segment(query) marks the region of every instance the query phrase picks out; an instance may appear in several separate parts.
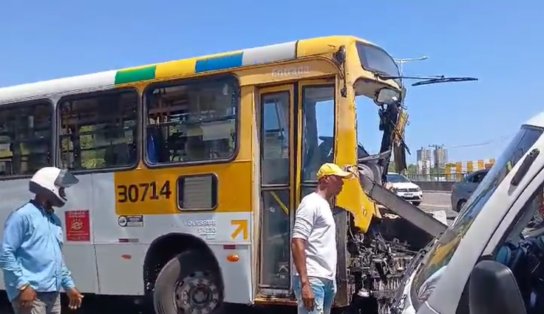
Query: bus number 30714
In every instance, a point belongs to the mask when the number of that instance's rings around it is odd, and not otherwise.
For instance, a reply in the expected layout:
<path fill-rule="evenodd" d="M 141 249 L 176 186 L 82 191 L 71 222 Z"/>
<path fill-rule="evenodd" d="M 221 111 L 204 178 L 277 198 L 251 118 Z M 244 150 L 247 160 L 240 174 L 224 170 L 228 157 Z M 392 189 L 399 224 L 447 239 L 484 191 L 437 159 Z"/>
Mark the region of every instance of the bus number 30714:
<path fill-rule="evenodd" d="M 154 201 L 155 200 L 165 199 L 169 199 L 172 193 L 170 185 L 170 181 L 166 180 L 163 185 L 159 188 L 155 181 L 151 182 L 135 184 L 123 185 L 117 185 L 117 189 L 118 201 L 120 203 L 133 202 L 131 203 L 140 202 L 144 202 L 148 200 Z"/>

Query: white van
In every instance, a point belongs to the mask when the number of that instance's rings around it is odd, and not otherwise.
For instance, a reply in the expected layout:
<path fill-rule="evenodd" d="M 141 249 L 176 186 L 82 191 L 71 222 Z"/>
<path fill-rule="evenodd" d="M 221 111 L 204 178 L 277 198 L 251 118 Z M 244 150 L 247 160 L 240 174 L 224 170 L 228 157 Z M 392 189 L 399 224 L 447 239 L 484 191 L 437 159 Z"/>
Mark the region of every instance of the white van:
<path fill-rule="evenodd" d="M 544 312 L 544 286 L 542 282 L 544 271 L 544 243 L 540 238 L 544 233 L 542 226 L 544 175 L 544 113 L 540 113 L 523 125 L 478 187 L 467 201 L 463 210 L 450 227 L 434 240 L 412 260 L 401 286 L 393 300 L 392 313 L 444 314 L 485 313 L 517 314 Z M 534 225 L 536 216 L 541 225 Z"/>

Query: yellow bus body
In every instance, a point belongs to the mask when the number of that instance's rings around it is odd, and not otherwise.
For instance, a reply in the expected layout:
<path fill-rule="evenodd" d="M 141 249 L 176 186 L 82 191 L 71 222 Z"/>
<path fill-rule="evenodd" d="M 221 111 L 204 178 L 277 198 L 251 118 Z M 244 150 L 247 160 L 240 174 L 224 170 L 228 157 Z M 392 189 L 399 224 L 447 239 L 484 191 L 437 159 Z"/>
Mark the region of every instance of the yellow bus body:
<path fill-rule="evenodd" d="M 261 193 L 269 188 L 261 185 L 262 161 L 261 141 L 259 137 L 262 97 L 285 96 L 289 105 L 289 179 L 285 183 L 287 197 L 283 198 L 281 191 L 270 192 L 277 207 L 291 218 L 301 198 L 315 186 L 311 179 L 303 178 L 303 115 L 304 91 L 315 87 L 334 88 L 333 151 L 334 162 L 342 166 L 355 166 L 358 160 L 357 121 L 364 123 L 366 117 L 356 117 L 355 94 L 373 99 L 381 87 L 401 91 L 402 87 L 396 79 L 381 79 L 376 72 L 391 67 L 392 58 L 382 49 L 362 39 L 350 36 L 330 36 L 186 59 L 10 87 L 0 88 L 0 119 L 6 119 L 2 112 L 27 108 L 39 104 L 42 111 L 32 111 L 32 122 L 24 125 L 35 129 L 35 119 L 50 119 L 50 144 L 47 162 L 32 165 L 33 159 L 16 159 L 9 156 L 40 154 L 21 144 L 22 150 L 13 151 L 0 146 L 0 188 L 5 194 L 0 216 L 3 221 L 8 212 L 26 200 L 27 182 L 35 168 L 49 164 L 60 166 L 77 165 L 72 171 L 80 178 L 80 184 L 69 191 L 70 202 L 57 212 L 66 228 L 65 256 L 82 292 L 102 294 L 142 295 L 149 292 L 157 274 L 147 274 L 148 268 L 164 266 L 164 255 L 179 253 L 169 243 L 184 243 L 183 233 L 198 243 L 206 243 L 216 256 L 225 284 L 225 301 L 237 303 L 293 301 L 288 292 L 259 287 L 259 270 L 266 258 L 261 248 L 265 218 Z M 169 90 L 179 94 L 187 82 L 201 83 L 214 80 L 219 77 L 231 78 L 232 86 L 225 83 L 223 96 L 235 93 L 238 101 L 232 107 L 235 122 L 215 125 L 217 131 L 222 127 L 235 129 L 233 144 L 228 139 L 220 138 L 234 147 L 229 156 L 222 158 L 160 163 L 151 160 L 149 147 L 151 119 L 162 120 L 166 106 L 175 106 L 175 100 L 159 98 Z M 336 198 L 336 205 L 352 213 L 355 226 L 366 233 L 376 212 L 376 204 L 365 195 L 356 179 L 345 182 L 342 193 Z M 89 119 L 99 120 L 115 114 L 133 116 L 134 123 L 103 137 L 93 127 L 83 128 L 78 125 Z M 112 111 L 91 98 L 105 94 L 124 95 L 132 109 L 123 113 Z M 75 237 L 69 234 L 68 218 L 74 210 L 87 212 L 90 230 Z M 122 153 L 109 154 L 110 148 L 125 145 L 114 141 L 125 136 L 134 137 L 128 161 L 120 166 L 108 166 L 106 159 L 121 160 Z M 196 128 L 201 136 L 219 136 L 211 129 Z M 99 137 L 104 157 L 85 146 L 98 144 Z M 84 106 L 96 106 L 106 113 L 86 112 Z M 185 197 L 202 208 L 184 208 Z M 197 197 L 200 192 L 213 196 L 213 203 Z M 180 189 L 186 189 L 195 195 L 182 195 Z M 77 109 L 85 113 L 89 118 L 76 114 Z M 149 107 L 156 97 L 157 107 Z M 341 297 L 339 303 L 344 305 L 347 301 Z M 142 264 L 146 275 L 141 278 Z M 50 110 L 52 115 L 38 113 Z"/>

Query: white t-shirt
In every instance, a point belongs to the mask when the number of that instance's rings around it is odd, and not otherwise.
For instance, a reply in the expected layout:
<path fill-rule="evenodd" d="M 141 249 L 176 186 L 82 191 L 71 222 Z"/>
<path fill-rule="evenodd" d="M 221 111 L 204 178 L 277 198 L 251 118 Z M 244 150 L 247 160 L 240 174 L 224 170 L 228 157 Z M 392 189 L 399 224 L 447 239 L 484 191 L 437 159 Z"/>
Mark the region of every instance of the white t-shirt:
<path fill-rule="evenodd" d="M 328 202 L 321 196 L 314 192 L 303 198 L 296 212 L 295 221 L 293 231 L 293 238 L 300 238 L 307 241 L 307 247 L 305 247 L 307 275 L 313 277 L 317 277 L 334 280 L 336 276 L 337 256 L 336 237 L 336 227 L 332 211 Z M 294 273 L 298 275 L 296 267 L 293 267 Z"/>

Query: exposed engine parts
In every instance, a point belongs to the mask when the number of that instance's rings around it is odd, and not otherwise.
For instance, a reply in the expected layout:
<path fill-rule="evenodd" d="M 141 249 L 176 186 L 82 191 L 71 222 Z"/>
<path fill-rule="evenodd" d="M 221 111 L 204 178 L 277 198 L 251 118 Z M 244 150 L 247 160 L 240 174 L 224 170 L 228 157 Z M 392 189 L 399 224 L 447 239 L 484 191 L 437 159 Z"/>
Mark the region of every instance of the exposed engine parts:
<path fill-rule="evenodd" d="M 379 167 L 367 163 L 364 167 L 359 166 L 359 179 L 364 190 L 371 198 L 386 208 L 379 219 L 374 219 L 369 230 L 365 234 L 361 233 L 351 224 L 348 230 L 348 267 L 349 279 L 353 300 L 349 313 L 366 313 L 389 314 L 394 296 L 401 285 L 406 269 L 412 260 L 436 235 L 441 233 L 445 228 L 442 224 L 415 206 L 401 199 L 384 187 L 380 181 L 379 171 L 372 171 Z M 403 218 L 393 213 L 402 214 Z"/>
<path fill-rule="evenodd" d="M 366 306 L 361 306 L 365 313 L 389 313 L 390 302 L 402 279 L 407 266 L 413 257 L 417 254 L 417 250 L 411 250 L 409 243 L 402 243 L 396 238 L 389 240 L 385 239 L 379 230 L 373 230 L 365 234 L 358 234 L 350 233 L 348 249 L 351 256 L 348 268 L 349 274 L 355 290 L 354 303 L 364 303 Z M 369 306 L 375 308 L 374 311 L 370 311 Z"/>

